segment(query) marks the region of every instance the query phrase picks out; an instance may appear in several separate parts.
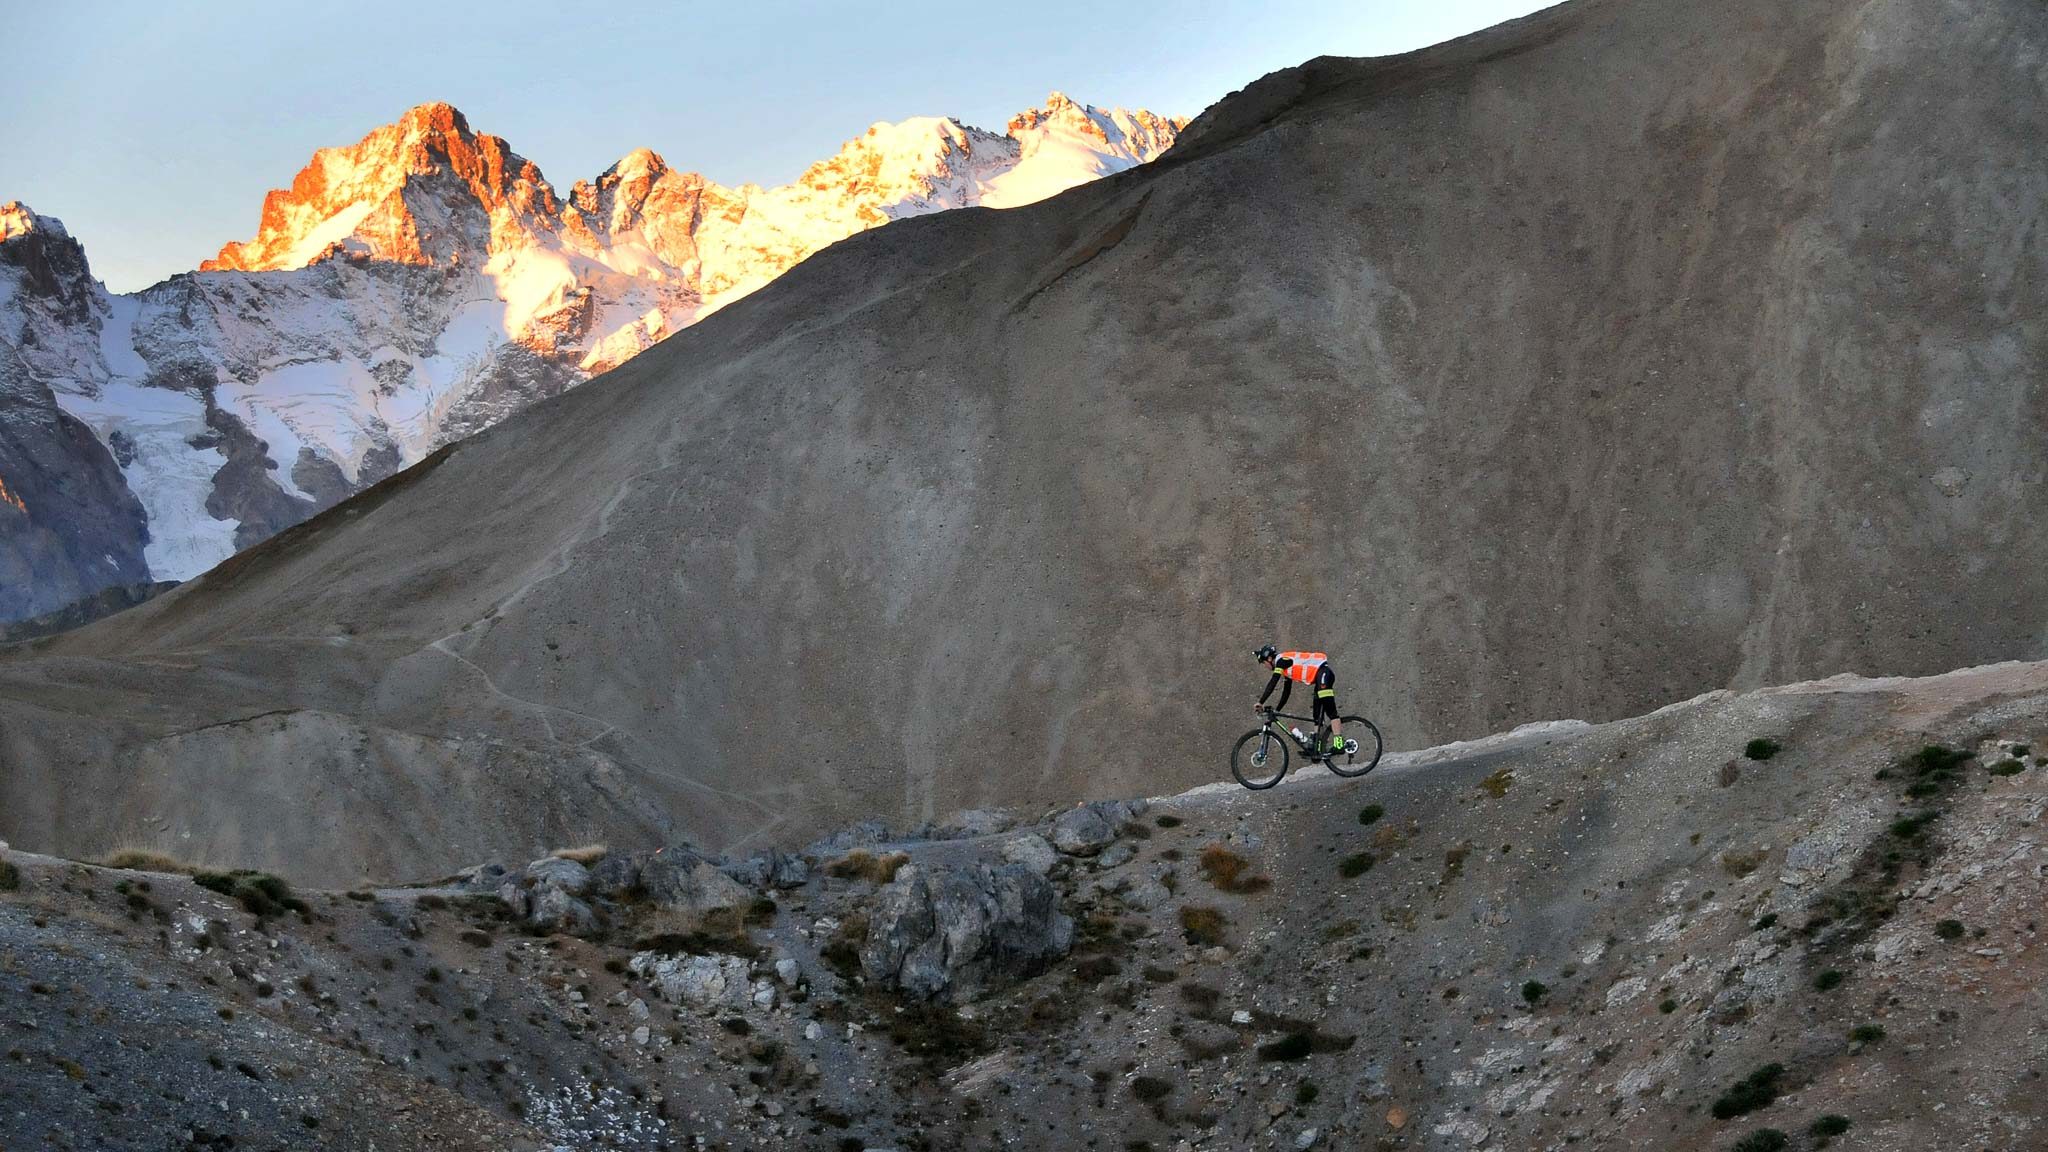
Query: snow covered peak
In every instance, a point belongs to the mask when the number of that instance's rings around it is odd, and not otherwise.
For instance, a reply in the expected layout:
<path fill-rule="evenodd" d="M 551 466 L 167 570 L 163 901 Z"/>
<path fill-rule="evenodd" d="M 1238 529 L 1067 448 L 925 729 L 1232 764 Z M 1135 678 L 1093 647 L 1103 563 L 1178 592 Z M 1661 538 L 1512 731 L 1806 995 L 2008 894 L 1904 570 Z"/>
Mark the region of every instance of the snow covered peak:
<path fill-rule="evenodd" d="M 556 212 L 556 195 L 533 164 L 513 152 L 502 138 L 473 132 L 460 111 L 442 102 L 409 108 L 395 123 L 376 129 L 352 146 L 319 149 L 289 187 L 268 193 L 255 239 L 227 244 L 202 270 L 284 270 L 302 267 L 337 254 L 426 266 L 481 260 L 503 245 L 518 242 Z"/>
<path fill-rule="evenodd" d="M 0 204 L 0 243 L 33 233 L 48 233 L 56 238 L 68 238 L 68 234 L 60 221 L 54 218 L 39 216 L 28 205 L 16 200 Z"/>

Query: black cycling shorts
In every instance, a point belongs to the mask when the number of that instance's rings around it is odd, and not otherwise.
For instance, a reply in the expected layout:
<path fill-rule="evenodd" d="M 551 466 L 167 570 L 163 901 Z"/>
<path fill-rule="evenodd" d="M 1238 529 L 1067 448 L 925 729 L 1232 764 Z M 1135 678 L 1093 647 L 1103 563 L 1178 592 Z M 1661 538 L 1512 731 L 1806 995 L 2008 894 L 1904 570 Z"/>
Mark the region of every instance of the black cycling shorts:
<path fill-rule="evenodd" d="M 1335 673 L 1329 664 L 1325 663 L 1319 668 L 1311 688 L 1315 693 L 1312 710 L 1312 719 L 1319 723 L 1326 719 L 1334 719 L 1339 715 L 1334 690 Z"/>

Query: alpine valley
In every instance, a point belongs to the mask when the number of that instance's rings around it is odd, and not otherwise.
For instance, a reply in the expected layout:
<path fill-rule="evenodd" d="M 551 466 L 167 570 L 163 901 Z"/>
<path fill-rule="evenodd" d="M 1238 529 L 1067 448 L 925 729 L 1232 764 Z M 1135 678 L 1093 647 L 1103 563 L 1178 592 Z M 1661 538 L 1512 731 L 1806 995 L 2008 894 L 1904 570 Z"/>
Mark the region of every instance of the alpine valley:
<path fill-rule="evenodd" d="M 0 204 L 0 623 L 48 615 L 91 598 L 118 608 L 159 582 L 183 580 L 532 403 L 616 366 L 847 236 L 900 218 L 960 207 L 1016 207 L 1159 156 L 1186 121 L 1078 104 L 1057 92 L 995 133 L 936 116 L 875 125 L 788 185 L 725 187 L 641 148 L 563 194 L 501 138 L 478 132 L 449 104 L 423 104 L 350 146 L 320 149 L 289 186 L 268 194 L 255 238 L 227 245 L 199 269 L 126 296 L 94 280 L 82 247 L 57 221 L 16 202 Z"/>

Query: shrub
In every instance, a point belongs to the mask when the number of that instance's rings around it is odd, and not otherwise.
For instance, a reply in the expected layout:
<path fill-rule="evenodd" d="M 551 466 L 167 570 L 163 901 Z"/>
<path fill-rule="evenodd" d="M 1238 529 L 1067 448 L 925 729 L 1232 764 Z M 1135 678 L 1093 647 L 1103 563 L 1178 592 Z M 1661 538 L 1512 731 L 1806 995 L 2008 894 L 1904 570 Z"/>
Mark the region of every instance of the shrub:
<path fill-rule="evenodd" d="M 0 860 L 0 891 L 16 891 L 20 886 L 20 874 L 18 868 L 10 861 Z"/>
<path fill-rule="evenodd" d="M 1661 1014 L 1670 1014 L 1676 1011 L 1679 1003 L 1674 999 L 1670 998 L 1666 998 L 1659 1004 L 1658 1009 Z"/>
<path fill-rule="evenodd" d="M 1260 1045 L 1257 1050 L 1259 1058 L 1264 1061 L 1296 1061 L 1305 1059 L 1314 1051 L 1314 1040 L 1308 1033 L 1296 1032 L 1272 1042 Z"/>
<path fill-rule="evenodd" d="M 1881 1025 L 1870 1023 L 1857 1026 L 1850 1030 L 1849 1037 L 1852 1042 L 1866 1045 L 1878 1042 L 1884 1039 L 1886 1035 L 1886 1031 Z"/>
<path fill-rule="evenodd" d="M 1134 1078 L 1130 1084 L 1132 1094 L 1142 1101 L 1149 1103 L 1160 1101 L 1172 1093 L 1172 1083 L 1164 1078 L 1146 1075 L 1141 1075 Z"/>
<path fill-rule="evenodd" d="M 1739 1139 L 1732 1147 L 1732 1152 L 1778 1152 L 1787 1147 L 1788 1138 L 1782 1131 L 1772 1128 L 1760 1128 Z"/>
<path fill-rule="evenodd" d="M 1715 1118 L 1725 1120 L 1765 1107 L 1775 1101 L 1784 1069 L 1782 1065 L 1774 1062 L 1762 1065 L 1727 1090 L 1713 1103 L 1711 1111 Z"/>
<path fill-rule="evenodd" d="M 1846 1133 L 1851 1126 L 1851 1121 L 1846 1117 L 1839 1114 L 1826 1114 L 1816 1119 L 1808 1128 L 1809 1135 L 1819 1138 L 1829 1138 Z"/>
<path fill-rule="evenodd" d="M 201 872 L 194 875 L 194 882 L 204 888 L 236 900 L 247 911 L 260 918 L 278 915 L 289 909 L 309 918 L 311 909 L 306 903 L 294 896 L 286 882 L 277 876 L 250 870 L 237 870 L 229 873 Z"/>
<path fill-rule="evenodd" d="M 1295 1096 L 1296 1105 L 1305 1106 L 1312 1104 L 1319 1097 L 1319 1086 L 1312 1081 L 1304 1080 L 1297 1085 Z"/>
<path fill-rule="evenodd" d="M 1938 937 L 1944 940 L 1953 940 L 1960 939 L 1965 933 L 1964 925 L 1958 920 L 1954 919 L 1943 919 L 1935 924 L 1935 932 Z"/>
<path fill-rule="evenodd" d="M 196 871 L 194 867 L 160 852 L 131 848 L 117 850 L 103 861 L 103 866 L 114 869 L 166 873 L 190 874 Z"/>
<path fill-rule="evenodd" d="M 567 860 L 587 866 L 600 862 L 608 853 L 608 846 L 602 843 L 592 843 L 579 846 L 557 849 L 550 853 L 552 858 Z"/>
<path fill-rule="evenodd" d="M 1525 1003 L 1532 1006 L 1542 1000 L 1549 990 L 1547 986 L 1538 981 L 1532 979 L 1524 983 L 1521 987 L 1521 996 Z"/>
<path fill-rule="evenodd" d="M 825 866 L 824 871 L 827 876 L 844 879 L 862 879 L 881 886 L 891 883 L 900 869 L 910 861 L 907 853 L 895 852 L 878 857 L 864 850 L 855 850 Z"/>
<path fill-rule="evenodd" d="M 2009 751 L 2009 755 L 2016 758 L 2027 756 L 2031 751 L 2031 746 L 2028 744 L 2015 744 L 2010 747 Z"/>
<path fill-rule="evenodd" d="M 1384 807 L 1376 802 L 1365 806 L 1359 813 L 1358 820 L 1361 825 L 1370 826 L 1383 818 L 1385 811 Z"/>
<path fill-rule="evenodd" d="M 1346 857 L 1339 864 L 1340 874 L 1346 878 L 1355 878 L 1369 871 L 1377 861 L 1370 852 L 1359 852 Z"/>
<path fill-rule="evenodd" d="M 1819 991 L 1829 991 L 1839 986 L 1846 979 L 1841 971 L 1833 969 L 1828 969 L 1818 973 L 1813 982 L 1814 988 Z"/>
<path fill-rule="evenodd" d="M 1775 911 L 1761 916 L 1753 925 L 1753 930 L 1760 931 L 1767 930 L 1776 925 L 1779 916 Z"/>
<path fill-rule="evenodd" d="M 1724 872 L 1733 877 L 1745 877 L 1756 871 L 1768 855 L 1767 849 L 1757 849 L 1747 852 L 1724 852 L 1720 859 L 1720 864 Z"/>
<path fill-rule="evenodd" d="M 1477 786 L 1492 798 L 1498 799 L 1503 797 L 1511 786 L 1515 778 L 1511 769 L 1502 768 L 1487 777 Z"/>
<path fill-rule="evenodd" d="M 1751 739 L 1745 746 L 1744 753 L 1747 758 L 1754 761 L 1769 761 L 1781 750 L 1781 746 L 1776 740 L 1765 737 Z"/>
<path fill-rule="evenodd" d="M 1198 872 L 1218 890 L 1241 895 L 1258 893 L 1271 887 L 1270 881 L 1264 877 L 1249 873 L 1251 865 L 1249 860 L 1221 843 L 1212 843 L 1201 851 L 1198 862 Z"/>
<path fill-rule="evenodd" d="M 1179 911 L 1179 920 L 1188 944 L 1200 946 L 1213 946 L 1225 943 L 1226 918 L 1218 908 L 1205 906 L 1184 906 Z"/>
<path fill-rule="evenodd" d="M 1171 983 L 1178 979 L 1179 974 L 1176 970 L 1155 965 L 1147 964 L 1142 967 L 1141 974 L 1146 981 L 1157 984 Z"/>
<path fill-rule="evenodd" d="M 1933 810 L 1924 810 L 1913 815 L 1896 819 L 1889 827 L 1889 832 L 1893 837 L 1904 840 L 1918 840 L 1924 833 L 1925 828 L 1937 818 L 1939 813 Z"/>
<path fill-rule="evenodd" d="M 2018 758 L 2008 758 L 1990 766 L 1988 770 L 1992 776 L 2009 776 L 2016 775 L 2023 771 L 2025 766 Z"/>
<path fill-rule="evenodd" d="M 1156 819 L 1157 826 L 1163 829 L 1172 829 L 1181 826 L 1183 822 L 1182 818 L 1169 814 L 1161 814 Z"/>

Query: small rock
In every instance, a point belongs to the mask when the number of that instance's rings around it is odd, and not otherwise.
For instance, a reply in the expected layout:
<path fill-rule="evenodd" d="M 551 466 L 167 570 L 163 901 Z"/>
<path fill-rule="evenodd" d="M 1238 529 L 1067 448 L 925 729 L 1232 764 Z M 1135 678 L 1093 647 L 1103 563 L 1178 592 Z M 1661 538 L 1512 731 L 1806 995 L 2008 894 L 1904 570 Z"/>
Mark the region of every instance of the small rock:
<path fill-rule="evenodd" d="M 1301 1132 L 1296 1136 L 1294 1144 L 1297 1149 L 1305 1151 L 1315 1146 L 1319 1139 L 1320 1133 L 1318 1129 L 1310 1128 Z"/>
<path fill-rule="evenodd" d="M 589 892 L 599 895 L 615 897 L 631 890 L 639 885 L 641 873 L 641 861 L 631 854 L 620 852 L 607 855 L 589 868 Z"/>
<path fill-rule="evenodd" d="M 1067 855 L 1090 856 L 1097 854 L 1116 840 L 1121 826 L 1134 812 L 1129 802 L 1111 801 L 1083 805 L 1064 812 L 1053 823 L 1050 838 L 1054 847 Z"/>
<path fill-rule="evenodd" d="M 1232 1023 L 1236 1025 L 1249 1025 L 1252 1021 L 1252 1013 L 1248 1010 L 1242 1009 L 1234 1010 L 1231 1016 Z"/>
<path fill-rule="evenodd" d="M 793 986 L 797 983 L 800 975 L 800 967 L 793 958 L 785 957 L 777 960 L 774 965 L 777 976 L 784 984 Z"/>
<path fill-rule="evenodd" d="M 1127 863 L 1137 855 L 1138 850 L 1136 846 L 1128 841 L 1120 841 L 1104 849 L 1096 859 L 1096 866 L 1102 870 L 1114 869 Z"/>
<path fill-rule="evenodd" d="M 631 1001 L 628 1010 L 630 1015 L 634 1018 L 640 1020 L 647 1020 L 650 1016 L 650 1010 L 643 999 L 636 998 Z"/>
<path fill-rule="evenodd" d="M 644 1046 L 649 1042 L 651 1031 L 648 1025 L 640 1025 L 633 1030 L 632 1035 L 633 1042 L 637 1045 Z"/>
<path fill-rule="evenodd" d="M 777 1002 L 777 993 L 774 985 L 765 980 L 757 983 L 753 989 L 752 1002 L 758 1007 L 765 1010 L 773 1009 Z"/>
<path fill-rule="evenodd" d="M 1276 1119 L 1286 1114 L 1291 1108 L 1290 1103 L 1284 1099 L 1276 1098 L 1268 1102 L 1267 1110 L 1269 1118 Z"/>
<path fill-rule="evenodd" d="M 1384 1117 L 1386 1124 L 1391 1128 L 1398 1130 L 1404 1127 L 1408 1119 L 1408 1115 L 1404 1108 L 1398 1105 L 1394 1105 L 1389 1107 Z"/>
<path fill-rule="evenodd" d="M 817 1042 L 822 1038 L 823 1030 L 819 1023 L 813 1021 L 806 1024 L 803 1034 L 806 1041 Z"/>
<path fill-rule="evenodd" d="M 772 1118 L 779 1117 L 783 1114 L 784 1109 L 782 1104 L 778 1101 L 773 1100 L 769 1100 L 762 1105 L 762 1109 L 766 1115 Z"/>

